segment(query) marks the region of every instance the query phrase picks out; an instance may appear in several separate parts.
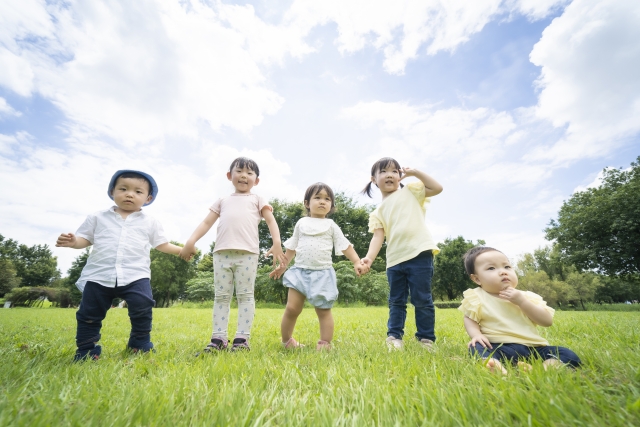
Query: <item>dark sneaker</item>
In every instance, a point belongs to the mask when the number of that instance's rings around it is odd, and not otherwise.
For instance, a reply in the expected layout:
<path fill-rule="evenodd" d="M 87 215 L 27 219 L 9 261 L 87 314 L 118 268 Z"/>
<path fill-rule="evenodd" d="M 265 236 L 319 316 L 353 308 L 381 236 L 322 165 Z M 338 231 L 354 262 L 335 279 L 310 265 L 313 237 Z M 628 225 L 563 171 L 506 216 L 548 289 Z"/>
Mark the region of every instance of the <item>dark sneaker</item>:
<path fill-rule="evenodd" d="M 135 354 L 142 353 L 155 352 L 154 346 L 152 342 L 148 342 L 141 345 L 136 345 L 130 341 L 127 347 L 128 350 Z"/>
<path fill-rule="evenodd" d="M 234 338 L 232 346 L 231 351 L 239 351 L 246 350 L 246 351 L 250 350 L 250 348 L 247 339 L 243 338 Z"/>
<path fill-rule="evenodd" d="M 76 351 L 73 361 L 76 362 L 87 360 L 98 360 L 101 354 L 101 345 L 95 345 L 95 347 L 91 349 L 79 350 Z"/>
<path fill-rule="evenodd" d="M 214 352 L 226 350 L 228 346 L 228 340 L 220 338 L 212 338 L 211 341 L 204 350 L 204 352 Z"/>

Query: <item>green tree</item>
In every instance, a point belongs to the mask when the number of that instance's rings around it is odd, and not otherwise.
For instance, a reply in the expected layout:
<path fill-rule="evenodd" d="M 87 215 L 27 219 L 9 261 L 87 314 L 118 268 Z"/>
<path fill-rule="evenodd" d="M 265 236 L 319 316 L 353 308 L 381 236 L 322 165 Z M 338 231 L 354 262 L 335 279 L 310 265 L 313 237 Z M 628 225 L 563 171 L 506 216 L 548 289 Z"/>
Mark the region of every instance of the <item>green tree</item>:
<path fill-rule="evenodd" d="M 168 306 L 174 300 L 185 293 L 186 285 L 189 280 L 195 276 L 196 267 L 199 254 L 189 262 L 184 261 L 180 257 L 170 254 L 166 254 L 155 249 L 152 249 L 150 254 L 151 262 L 151 285 L 153 294 L 159 307 Z M 184 246 L 177 242 L 170 242 L 179 246 Z"/>
<path fill-rule="evenodd" d="M 197 264 L 197 270 L 200 272 L 213 272 L 213 253 L 215 246 L 215 242 L 211 242 L 209 253 L 208 251 Z"/>
<path fill-rule="evenodd" d="M 185 289 L 185 298 L 190 301 L 212 301 L 214 298 L 214 294 L 213 271 L 199 271 L 195 277 L 187 281 Z"/>
<path fill-rule="evenodd" d="M 562 259 L 559 247 L 556 243 L 554 245 L 536 249 L 533 254 L 537 269 L 546 272 L 551 279 L 565 281 L 571 271 L 570 271 L 573 267 L 565 263 Z"/>
<path fill-rule="evenodd" d="M 358 285 L 360 289 L 360 300 L 364 302 L 368 305 L 382 305 L 387 303 L 389 294 L 389 285 L 385 270 L 382 272 L 377 272 L 372 269 L 368 274 L 364 275 L 357 279 Z"/>
<path fill-rule="evenodd" d="M 60 278 L 60 273 L 57 267 L 57 258 L 52 253 L 47 244 L 30 246 L 20 244 L 16 241 L 11 239 L 7 239 L 0 235 L 0 259 L 10 259 L 16 271 L 17 276 L 21 279 L 20 286 L 27 287 L 43 287 L 51 286 L 54 281 Z"/>
<path fill-rule="evenodd" d="M 593 301 L 597 291 L 601 284 L 597 275 L 593 273 L 581 273 L 574 271 L 567 275 L 566 283 L 571 288 L 574 293 L 573 298 L 576 302 L 579 302 L 583 310 L 586 310 L 584 303 Z"/>
<path fill-rule="evenodd" d="M 282 242 L 283 242 L 292 236 L 295 225 L 299 219 L 306 215 L 306 211 L 303 204 L 299 202 L 296 203 L 288 202 L 278 199 L 273 199 L 269 202 L 273 208 L 274 217 L 278 225 Z M 258 228 L 259 230 L 259 238 L 260 250 L 262 254 L 266 253 L 272 246 L 271 236 L 267 225 L 265 221 L 260 221 Z M 261 266 L 272 264 L 272 258 L 268 259 L 261 257 L 259 261 Z"/>
<path fill-rule="evenodd" d="M 8 293 L 12 291 L 13 288 L 18 287 L 20 283 L 20 279 L 17 275 L 16 270 L 11 260 L 0 257 L 0 296 L 3 296 Z"/>
<path fill-rule="evenodd" d="M 367 254 L 372 235 L 368 230 L 369 216 L 375 207 L 371 205 L 359 205 L 350 197 L 343 193 L 337 193 L 335 197 L 336 210 L 330 217 L 341 229 L 346 238 L 351 242 L 356 252 L 361 258 Z M 386 243 L 378 256 L 386 262 Z M 334 252 L 332 262 L 336 263 L 345 259 L 343 256 L 336 256 Z"/>
<path fill-rule="evenodd" d="M 82 298 L 82 294 L 76 285 L 77 281 L 78 281 L 90 255 L 91 251 L 90 247 L 83 250 L 76 258 L 67 272 L 66 283 L 66 287 L 69 291 L 71 299 L 73 304 L 79 304 Z"/>
<path fill-rule="evenodd" d="M 609 303 L 622 303 L 628 301 L 640 301 L 640 276 L 634 275 L 636 276 L 615 277 L 617 276 L 600 276 L 599 278 L 600 286 L 596 289 L 595 301 Z"/>
<path fill-rule="evenodd" d="M 454 300 L 460 297 L 465 290 L 475 286 L 466 273 L 464 268 L 463 257 L 468 250 L 475 246 L 484 244 L 484 240 L 478 240 L 475 244 L 471 241 L 465 240 L 461 235 L 454 239 L 447 238 L 443 243 L 436 244 L 441 251 L 434 259 L 434 276 L 432 280 L 432 291 L 439 299 L 445 297 L 449 300 Z"/>
<path fill-rule="evenodd" d="M 338 301 L 345 303 L 352 303 L 361 300 L 361 294 L 357 276 L 353 267 L 353 264 L 349 261 L 341 261 L 333 265 L 336 273 L 337 285 L 339 294 Z"/>
<path fill-rule="evenodd" d="M 640 156 L 629 170 L 604 169 L 602 184 L 597 188 L 591 188 L 574 194 L 561 206 L 557 220 L 551 220 L 546 230 L 546 238 L 557 242 L 562 257 L 580 270 L 598 270 L 610 275 L 640 274 L 640 194 Z"/>
<path fill-rule="evenodd" d="M 269 277 L 269 274 L 273 269 L 271 265 L 265 265 L 258 268 L 254 295 L 256 300 L 257 301 L 273 303 L 286 304 L 288 292 L 288 288 L 284 286 L 281 279 L 276 280 Z"/>

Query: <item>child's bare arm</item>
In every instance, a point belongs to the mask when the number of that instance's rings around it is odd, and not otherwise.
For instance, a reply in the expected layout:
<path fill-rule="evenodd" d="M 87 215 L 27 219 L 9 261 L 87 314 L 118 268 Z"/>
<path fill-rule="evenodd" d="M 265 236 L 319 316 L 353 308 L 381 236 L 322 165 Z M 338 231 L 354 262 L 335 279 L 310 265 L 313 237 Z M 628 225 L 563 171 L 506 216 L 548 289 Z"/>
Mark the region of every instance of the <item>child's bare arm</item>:
<path fill-rule="evenodd" d="M 72 233 L 62 233 L 58 238 L 56 242 L 56 247 L 67 247 L 77 249 L 82 249 L 92 245 L 92 243 L 86 239 L 81 237 L 77 237 Z"/>
<path fill-rule="evenodd" d="M 168 242 L 157 246 L 155 249 L 160 251 L 164 253 L 171 254 L 179 256 L 181 251 L 183 248 Z"/>
<path fill-rule="evenodd" d="M 345 256 L 354 264 L 354 269 L 357 275 L 359 276 L 368 272 L 370 268 L 367 264 L 362 263 L 361 259 L 360 259 L 352 245 L 350 245 L 346 250 L 342 251 Z"/>
<path fill-rule="evenodd" d="M 487 337 L 482 334 L 479 324 L 473 320 L 466 316 L 464 316 L 464 323 L 465 329 L 471 339 L 472 340 L 468 343 L 468 347 L 473 347 L 476 343 L 480 343 L 483 347 L 492 349 L 491 343 L 489 341 Z"/>
<path fill-rule="evenodd" d="M 424 183 L 425 189 L 425 197 L 431 197 L 440 194 L 443 190 L 443 186 L 433 178 L 427 174 L 419 170 L 407 167 L 402 168 L 405 175 L 401 178 L 403 179 L 409 176 L 414 176 Z"/>
<path fill-rule="evenodd" d="M 548 327 L 552 325 L 553 321 L 553 317 L 545 307 L 541 305 L 537 305 L 528 300 L 523 292 L 511 287 L 500 292 L 499 297 L 519 306 L 520 308 L 527 316 L 532 321 L 536 324 L 544 327 Z"/>
<path fill-rule="evenodd" d="M 195 245 L 199 239 L 205 235 L 211 228 L 217 220 L 219 218 L 219 214 L 210 210 L 208 214 L 205 218 L 197 227 L 192 234 L 185 244 L 183 248 L 179 251 L 179 256 L 185 260 L 189 260 L 196 252 Z"/>
<path fill-rule="evenodd" d="M 285 260 L 278 265 L 268 276 L 275 279 L 279 279 L 284 273 L 289 264 L 296 254 L 296 250 L 287 249 L 284 255 Z"/>
<path fill-rule="evenodd" d="M 273 255 L 273 264 L 275 267 L 277 260 L 281 263 L 285 262 L 281 241 L 279 229 L 276 221 L 271 210 L 268 206 L 264 206 L 262 210 L 262 215 L 266 222 L 270 232 L 272 239 L 272 246 L 265 256 Z"/>
<path fill-rule="evenodd" d="M 383 228 L 379 228 L 374 230 L 373 236 L 371 241 L 367 255 L 362 259 L 362 263 L 363 263 L 370 267 L 377 256 L 384 242 L 385 237 Z"/>

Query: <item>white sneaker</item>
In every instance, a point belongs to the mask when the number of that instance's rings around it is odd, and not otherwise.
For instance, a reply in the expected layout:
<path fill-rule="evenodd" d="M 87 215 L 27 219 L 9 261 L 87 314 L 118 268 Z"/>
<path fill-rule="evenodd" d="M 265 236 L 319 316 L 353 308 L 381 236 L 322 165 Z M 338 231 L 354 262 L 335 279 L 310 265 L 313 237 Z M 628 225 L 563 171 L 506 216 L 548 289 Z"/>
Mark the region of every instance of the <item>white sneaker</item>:
<path fill-rule="evenodd" d="M 393 336 L 388 336 L 385 342 L 387 344 L 389 351 L 403 350 L 403 345 L 404 344 L 402 340 L 397 338 Z"/>
<path fill-rule="evenodd" d="M 420 340 L 419 341 L 420 345 L 427 350 L 431 352 L 434 352 L 435 350 L 433 346 L 434 344 L 434 342 L 428 339 L 424 338 Z"/>

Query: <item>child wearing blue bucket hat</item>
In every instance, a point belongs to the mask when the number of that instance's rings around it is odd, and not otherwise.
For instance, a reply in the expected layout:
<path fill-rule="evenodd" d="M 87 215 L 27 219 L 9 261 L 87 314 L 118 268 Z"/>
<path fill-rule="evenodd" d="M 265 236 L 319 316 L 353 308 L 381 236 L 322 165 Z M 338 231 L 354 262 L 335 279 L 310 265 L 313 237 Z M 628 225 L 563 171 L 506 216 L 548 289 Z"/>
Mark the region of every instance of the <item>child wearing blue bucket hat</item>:
<path fill-rule="evenodd" d="M 152 247 L 163 252 L 178 255 L 182 248 L 168 242 L 160 222 L 141 209 L 151 204 L 157 196 L 158 187 L 155 181 L 149 174 L 134 170 L 119 170 L 112 176 L 108 189 L 108 195 L 116 204 L 108 209 L 91 214 L 75 233 L 60 234 L 55 246 L 82 249 L 93 245 L 93 249 L 76 285 L 82 292 L 81 304 L 76 314 L 77 326 L 75 361 L 86 359 L 98 359 L 101 353 L 101 346 L 97 345 L 103 320 L 114 298 L 120 298 L 126 301 L 131 324 L 131 333 L 127 347 L 134 352 L 147 352 L 153 349 L 150 334 L 152 323 L 152 309 L 155 305 L 150 284 L 150 251 Z"/>

